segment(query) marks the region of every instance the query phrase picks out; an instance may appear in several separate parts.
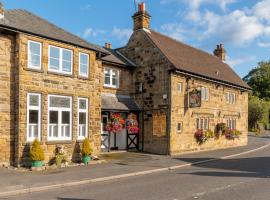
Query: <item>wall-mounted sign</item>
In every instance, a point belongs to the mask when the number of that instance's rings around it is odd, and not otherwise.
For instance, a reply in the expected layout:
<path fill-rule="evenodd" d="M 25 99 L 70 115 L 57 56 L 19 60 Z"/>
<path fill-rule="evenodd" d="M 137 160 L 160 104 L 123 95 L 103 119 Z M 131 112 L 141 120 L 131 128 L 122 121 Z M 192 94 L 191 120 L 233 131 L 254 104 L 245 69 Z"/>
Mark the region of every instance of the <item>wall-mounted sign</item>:
<path fill-rule="evenodd" d="M 189 106 L 190 108 L 201 107 L 201 91 L 199 90 L 195 89 L 190 92 L 189 93 Z"/>

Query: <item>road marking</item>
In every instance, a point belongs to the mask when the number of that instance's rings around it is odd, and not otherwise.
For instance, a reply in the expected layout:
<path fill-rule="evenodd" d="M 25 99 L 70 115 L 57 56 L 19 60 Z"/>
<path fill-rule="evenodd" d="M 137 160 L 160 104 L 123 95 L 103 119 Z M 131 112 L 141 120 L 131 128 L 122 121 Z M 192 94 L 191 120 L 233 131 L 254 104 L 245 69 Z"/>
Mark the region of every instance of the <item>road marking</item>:
<path fill-rule="evenodd" d="M 179 165 L 168 167 L 156 169 L 137 172 L 124 174 L 120 175 L 111 176 L 98 178 L 80 181 L 74 181 L 66 183 L 54 184 L 56 185 L 50 185 L 38 187 L 32 187 L 24 189 L 13 190 L 13 191 L 0 192 L 0 197 L 4 197 L 13 196 L 17 195 L 30 193 L 35 192 L 40 192 L 48 190 L 62 188 L 66 187 L 83 185 L 93 183 L 108 181 L 112 180 L 116 180 L 124 178 L 133 177 L 143 175 L 149 175 L 155 173 L 161 172 L 178 169 L 191 166 L 195 166 L 201 164 L 207 163 L 224 159 L 226 159 L 243 155 L 258 151 L 266 148 L 270 146 L 270 142 L 269 144 L 262 146 L 258 148 L 236 154 L 225 156 L 219 158 L 215 158 L 201 161 Z"/>

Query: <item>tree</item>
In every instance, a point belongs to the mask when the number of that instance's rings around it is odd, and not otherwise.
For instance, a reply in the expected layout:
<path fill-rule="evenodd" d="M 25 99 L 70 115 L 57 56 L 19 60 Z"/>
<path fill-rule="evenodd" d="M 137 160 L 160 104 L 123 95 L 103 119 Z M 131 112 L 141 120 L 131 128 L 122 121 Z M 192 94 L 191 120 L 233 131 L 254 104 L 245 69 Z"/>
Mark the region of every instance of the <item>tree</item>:
<path fill-rule="evenodd" d="M 259 62 L 257 67 L 251 70 L 248 75 L 243 78 L 243 80 L 247 82 L 248 85 L 252 87 L 253 93 L 253 95 L 266 100 L 270 100 L 270 61 L 261 61 L 263 62 Z"/>

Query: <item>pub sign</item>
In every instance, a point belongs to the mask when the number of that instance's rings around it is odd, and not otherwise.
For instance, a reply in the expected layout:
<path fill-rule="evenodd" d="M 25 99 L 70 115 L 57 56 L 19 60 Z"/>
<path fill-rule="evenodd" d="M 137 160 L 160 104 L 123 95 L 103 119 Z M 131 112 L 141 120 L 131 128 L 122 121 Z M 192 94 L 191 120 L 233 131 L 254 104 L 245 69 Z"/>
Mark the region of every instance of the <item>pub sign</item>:
<path fill-rule="evenodd" d="M 189 92 L 189 106 L 190 108 L 201 107 L 201 91 L 196 89 L 195 89 Z"/>

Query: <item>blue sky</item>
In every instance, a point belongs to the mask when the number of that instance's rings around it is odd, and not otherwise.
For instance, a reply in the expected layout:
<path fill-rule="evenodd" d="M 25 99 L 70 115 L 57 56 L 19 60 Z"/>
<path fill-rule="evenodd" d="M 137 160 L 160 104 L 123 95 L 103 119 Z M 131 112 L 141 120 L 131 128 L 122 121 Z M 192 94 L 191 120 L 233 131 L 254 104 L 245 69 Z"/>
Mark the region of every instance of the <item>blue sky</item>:
<path fill-rule="evenodd" d="M 175 38 L 183 42 L 212 53 L 217 43 L 224 43 L 227 53 L 227 61 L 242 78 L 245 75 L 262 60 L 270 60 L 270 0 L 145 0 L 147 9 L 151 16 L 151 28 Z M 133 23 L 131 17 L 135 13 L 134 0 L 46 0 L 2 0 L 6 9 L 14 9 L 19 8 L 28 10 L 71 32 L 80 36 L 92 43 L 102 45 L 109 40 L 115 48 L 125 45 L 132 31 Z"/>

